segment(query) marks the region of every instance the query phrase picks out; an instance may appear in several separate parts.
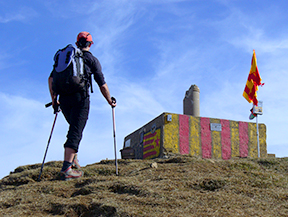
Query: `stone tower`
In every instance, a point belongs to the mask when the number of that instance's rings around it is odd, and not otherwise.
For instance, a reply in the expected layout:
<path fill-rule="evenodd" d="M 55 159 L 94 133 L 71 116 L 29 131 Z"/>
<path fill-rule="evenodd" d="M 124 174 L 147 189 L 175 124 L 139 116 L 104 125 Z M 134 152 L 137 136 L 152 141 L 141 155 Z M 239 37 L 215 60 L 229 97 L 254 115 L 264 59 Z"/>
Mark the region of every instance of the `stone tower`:
<path fill-rule="evenodd" d="M 199 117 L 200 115 L 200 90 L 197 85 L 193 84 L 195 85 L 191 85 L 191 87 L 186 92 L 185 96 L 183 100 L 183 114 L 188 115 L 196 116 Z"/>

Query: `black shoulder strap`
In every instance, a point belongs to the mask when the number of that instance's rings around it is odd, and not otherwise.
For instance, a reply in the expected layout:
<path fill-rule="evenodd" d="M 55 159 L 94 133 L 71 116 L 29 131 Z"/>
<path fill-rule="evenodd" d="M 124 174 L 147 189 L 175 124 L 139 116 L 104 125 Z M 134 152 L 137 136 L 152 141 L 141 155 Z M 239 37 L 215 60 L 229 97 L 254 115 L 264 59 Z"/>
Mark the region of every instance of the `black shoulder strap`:
<path fill-rule="evenodd" d="M 93 84 L 92 79 L 92 75 L 90 74 L 88 78 L 89 80 L 90 85 L 91 93 L 93 93 L 93 89 L 92 82 Z"/>
<path fill-rule="evenodd" d="M 58 65 L 59 57 L 59 52 L 56 57 L 56 59 L 54 63 L 54 67 L 55 69 Z"/>
<path fill-rule="evenodd" d="M 88 80 L 87 88 L 90 84 L 90 89 L 92 94 L 93 92 L 93 88 L 92 84 L 93 84 L 92 80 L 92 76 L 90 72 L 89 74 L 87 68 L 88 67 L 86 63 L 85 57 L 84 59 L 83 57 L 84 63 L 84 71 L 86 78 L 87 76 L 87 82 Z M 87 90 L 88 92 L 88 87 Z"/>

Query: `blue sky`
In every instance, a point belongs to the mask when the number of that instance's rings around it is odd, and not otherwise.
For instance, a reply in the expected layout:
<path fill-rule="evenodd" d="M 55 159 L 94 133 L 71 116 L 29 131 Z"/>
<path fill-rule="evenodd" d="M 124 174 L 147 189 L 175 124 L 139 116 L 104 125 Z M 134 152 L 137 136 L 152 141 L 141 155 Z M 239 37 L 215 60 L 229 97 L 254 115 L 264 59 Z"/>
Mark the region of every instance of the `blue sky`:
<path fill-rule="evenodd" d="M 263 101 L 264 114 L 259 117 L 259 123 L 266 123 L 268 152 L 275 153 L 277 157 L 287 157 L 288 153 L 286 134 L 288 119 L 285 112 L 287 108 L 288 28 L 287 2 L 278 0 L 273 1 L 267 0 L 258 1 L 254 0 L 139 0 L 58 1 L 54 0 L 46 1 L 35 0 L 23 1 L 0 1 L 0 26 L 1 30 L 0 63 L 1 78 L 0 83 L 0 139 L 1 143 L 0 162 L 2 166 L 0 178 L 6 176 L 18 166 L 42 162 L 54 117 L 51 109 L 45 109 L 44 104 L 50 101 L 47 80 L 52 68 L 54 55 L 56 51 L 70 43 L 74 44 L 77 34 L 81 31 L 90 31 L 94 41 L 91 51 L 101 62 L 104 74 L 112 95 L 116 97 L 119 106 L 115 109 L 116 121 L 117 153 L 122 148 L 124 137 L 164 112 L 183 114 L 183 97 L 191 85 L 196 84 L 200 89 L 200 116 L 242 121 L 248 121 L 249 111 L 252 106 L 242 96 L 249 72 L 253 49 L 256 53 L 259 72 L 265 85 L 259 88 L 258 99 Z M 106 158 L 113 159 L 114 153 L 111 109 L 98 90 L 94 82 L 94 92 L 91 96 L 91 108 L 89 118 L 79 150 L 80 165 L 92 164 Z M 68 126 L 61 113 L 57 120 L 45 162 L 63 159 L 63 147 Z"/>

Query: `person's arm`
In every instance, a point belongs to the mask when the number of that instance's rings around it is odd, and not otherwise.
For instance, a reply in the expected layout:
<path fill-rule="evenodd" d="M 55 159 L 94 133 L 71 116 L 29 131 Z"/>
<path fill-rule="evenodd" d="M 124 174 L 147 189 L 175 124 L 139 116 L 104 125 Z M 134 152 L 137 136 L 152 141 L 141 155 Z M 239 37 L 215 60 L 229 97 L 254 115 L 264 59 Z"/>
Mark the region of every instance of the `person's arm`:
<path fill-rule="evenodd" d="M 52 88 L 53 79 L 54 78 L 50 76 L 48 79 L 49 90 L 52 102 L 52 105 L 54 109 L 54 104 L 56 100 L 59 106 L 59 102 L 57 100 L 57 94 L 55 94 Z"/>
<path fill-rule="evenodd" d="M 110 105 L 113 107 L 115 107 L 117 105 L 116 102 L 112 101 L 109 90 L 107 83 L 103 84 L 105 85 L 100 86 L 100 90 L 102 94 Z"/>

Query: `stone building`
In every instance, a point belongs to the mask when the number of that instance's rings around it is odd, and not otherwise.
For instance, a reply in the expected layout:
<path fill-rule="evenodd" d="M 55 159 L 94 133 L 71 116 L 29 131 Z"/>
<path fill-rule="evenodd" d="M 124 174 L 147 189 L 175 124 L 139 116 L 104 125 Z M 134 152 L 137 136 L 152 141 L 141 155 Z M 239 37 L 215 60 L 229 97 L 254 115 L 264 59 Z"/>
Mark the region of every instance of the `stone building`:
<path fill-rule="evenodd" d="M 160 115 L 124 138 L 124 144 L 120 154 L 123 159 L 131 158 L 136 159 L 148 159 L 162 157 L 169 153 L 188 154 L 205 158 L 211 158 L 228 160 L 234 157 L 258 157 L 258 153 L 256 123 L 229 120 L 213 118 L 200 117 L 199 89 L 196 85 L 192 85 L 185 95 L 183 102 L 183 115 L 165 112 Z M 260 157 L 267 157 L 266 128 L 266 124 L 259 124 L 259 143 Z"/>

